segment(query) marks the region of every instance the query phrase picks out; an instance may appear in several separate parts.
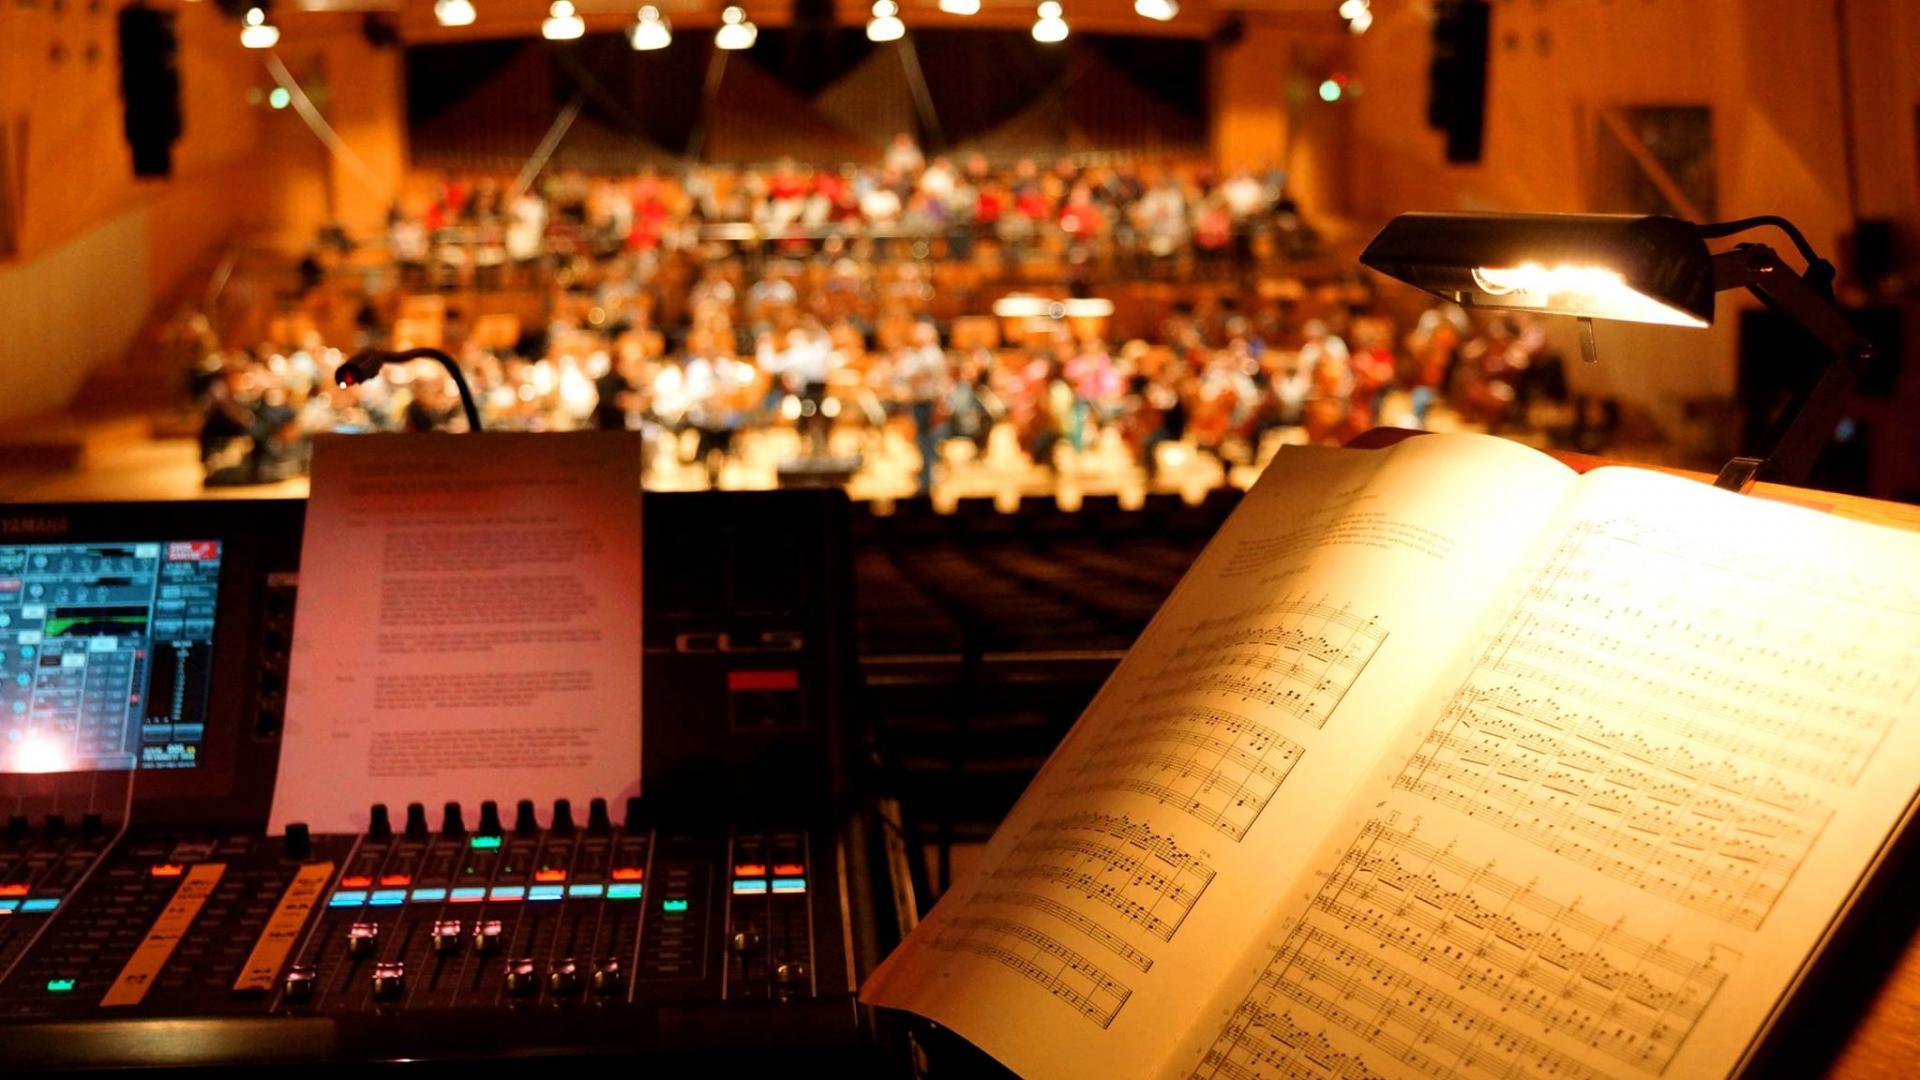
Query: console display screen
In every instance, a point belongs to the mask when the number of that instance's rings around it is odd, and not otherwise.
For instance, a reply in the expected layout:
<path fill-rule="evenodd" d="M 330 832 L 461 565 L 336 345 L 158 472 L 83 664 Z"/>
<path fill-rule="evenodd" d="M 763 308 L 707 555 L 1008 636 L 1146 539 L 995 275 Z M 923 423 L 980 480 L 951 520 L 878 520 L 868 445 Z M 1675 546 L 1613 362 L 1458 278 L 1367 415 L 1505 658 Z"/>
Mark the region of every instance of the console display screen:
<path fill-rule="evenodd" d="M 202 749 L 221 555 L 219 541 L 193 540 L 128 543 L 0 544 L 0 774 L 195 767 Z"/>

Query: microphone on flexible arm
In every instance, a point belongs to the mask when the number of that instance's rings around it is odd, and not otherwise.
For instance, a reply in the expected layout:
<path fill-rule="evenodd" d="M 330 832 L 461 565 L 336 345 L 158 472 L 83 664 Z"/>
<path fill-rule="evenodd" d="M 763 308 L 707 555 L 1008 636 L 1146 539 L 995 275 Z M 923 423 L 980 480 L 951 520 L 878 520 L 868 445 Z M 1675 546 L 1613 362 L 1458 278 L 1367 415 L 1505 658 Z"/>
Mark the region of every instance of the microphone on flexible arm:
<path fill-rule="evenodd" d="M 468 384 L 457 362 L 448 354 L 438 349 L 421 347 L 397 351 L 368 348 L 360 351 L 339 365 L 333 374 L 337 385 L 344 388 L 356 386 L 374 378 L 384 366 L 424 358 L 436 360 L 447 372 L 456 386 L 470 430 L 478 433 L 483 427 Z"/>

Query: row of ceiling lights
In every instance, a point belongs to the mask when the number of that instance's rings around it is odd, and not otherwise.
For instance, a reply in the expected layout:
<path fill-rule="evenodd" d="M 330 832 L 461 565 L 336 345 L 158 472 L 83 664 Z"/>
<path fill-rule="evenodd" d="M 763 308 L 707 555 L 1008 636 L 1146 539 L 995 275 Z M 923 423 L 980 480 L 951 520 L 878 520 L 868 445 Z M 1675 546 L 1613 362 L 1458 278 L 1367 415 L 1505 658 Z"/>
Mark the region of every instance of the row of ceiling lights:
<path fill-rule="evenodd" d="M 639 8 L 635 25 L 627 33 L 634 50 L 649 51 L 666 48 L 672 41 L 671 23 L 656 6 L 649 4 Z M 757 28 L 739 5 L 729 5 L 723 10 L 721 24 L 715 31 L 714 44 L 719 49 L 742 50 L 750 48 L 757 38 Z M 549 40 L 574 40 L 584 35 L 585 25 L 572 0 L 552 0 L 541 34 Z M 867 38 L 878 43 L 898 40 L 906 34 L 897 0 L 875 0 L 866 28 Z M 1069 29 L 1059 0 L 1040 0 L 1031 32 L 1036 41 L 1055 44 L 1068 38 Z M 244 14 L 241 38 L 244 47 L 258 49 L 273 48 L 281 35 L 262 7 L 252 7 Z M 472 24 L 477 19 L 473 0 L 434 0 L 434 14 L 440 26 L 459 27 Z M 1137 14 L 1155 21 L 1170 21 L 1180 10 L 1178 0 L 1135 0 L 1134 8 Z M 938 0 L 938 10 L 951 15 L 968 16 L 979 13 L 982 0 Z"/>

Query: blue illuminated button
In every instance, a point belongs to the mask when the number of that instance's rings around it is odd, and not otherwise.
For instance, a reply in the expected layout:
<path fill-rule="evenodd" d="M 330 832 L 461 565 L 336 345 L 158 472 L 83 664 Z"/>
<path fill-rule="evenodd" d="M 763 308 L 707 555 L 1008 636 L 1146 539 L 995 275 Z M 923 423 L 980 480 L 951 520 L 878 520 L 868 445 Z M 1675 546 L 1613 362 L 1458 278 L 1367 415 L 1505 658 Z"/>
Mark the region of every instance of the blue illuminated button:
<path fill-rule="evenodd" d="M 22 913 L 41 913 L 53 911 L 58 907 L 60 902 L 58 898 L 43 898 L 30 898 L 21 903 L 19 910 Z"/>
<path fill-rule="evenodd" d="M 402 904 L 407 900 L 407 889 L 382 889 L 372 892 L 368 902 L 372 906 L 394 906 Z"/>
<path fill-rule="evenodd" d="M 533 885 L 527 892 L 527 900 L 534 901 L 557 900 L 562 898 L 566 892 L 564 886 L 556 884 Z"/>
<path fill-rule="evenodd" d="M 50 979 L 45 986 L 49 992 L 63 992 L 70 991 L 74 988 L 76 980 L 72 978 Z"/>
<path fill-rule="evenodd" d="M 690 903 L 684 899 L 665 900 L 662 905 L 662 910 L 671 913 L 687 912 Z"/>
<path fill-rule="evenodd" d="M 471 847 L 475 849 L 497 849 L 501 847 L 503 837 L 496 835 L 475 835 L 470 842 Z"/>
<path fill-rule="evenodd" d="M 775 878 L 772 882 L 772 892 L 782 894 L 804 893 L 806 889 L 806 882 L 804 878 Z"/>
<path fill-rule="evenodd" d="M 765 894 L 768 889 L 767 881 L 760 879 L 735 879 L 732 884 L 732 890 L 735 895 Z"/>
<path fill-rule="evenodd" d="M 605 894 L 608 899 L 637 899 L 643 896 L 643 886 L 639 883 L 615 883 L 607 886 Z"/>
<path fill-rule="evenodd" d="M 450 895 L 451 902 L 459 903 L 480 901 L 485 899 L 487 891 L 485 887 L 477 886 L 465 886 L 452 889 Z"/>
<path fill-rule="evenodd" d="M 10 914 L 19 906 L 20 901 L 16 899 L 0 899 L 0 915 Z"/>
<path fill-rule="evenodd" d="M 489 891 L 489 899 L 493 901 L 517 901 L 523 899 L 526 894 L 525 886 L 496 886 Z"/>
<path fill-rule="evenodd" d="M 365 890 L 337 890 L 328 901 L 328 907 L 351 907 L 358 906 L 366 902 L 368 895 Z"/>
<path fill-rule="evenodd" d="M 439 902 L 445 900 L 447 896 L 447 889 L 440 887 L 433 887 L 429 888 L 417 888 L 412 891 L 411 898 L 414 902 Z"/>
<path fill-rule="evenodd" d="M 568 897 L 599 897 L 605 894 L 606 890 L 605 885 L 594 883 L 584 883 L 568 886 Z"/>

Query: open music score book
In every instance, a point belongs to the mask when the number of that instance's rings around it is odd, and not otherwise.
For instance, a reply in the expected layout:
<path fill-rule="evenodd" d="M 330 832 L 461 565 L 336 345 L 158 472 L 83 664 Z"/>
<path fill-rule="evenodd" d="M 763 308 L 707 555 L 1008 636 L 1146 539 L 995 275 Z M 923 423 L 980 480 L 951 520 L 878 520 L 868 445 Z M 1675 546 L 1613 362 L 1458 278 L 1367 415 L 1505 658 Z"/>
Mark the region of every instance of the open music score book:
<path fill-rule="evenodd" d="M 1024 1075 L 1047 1077 L 1704 1077 L 1734 1073 L 1746 1063 L 1914 807 L 1920 772 L 1920 537 L 1726 492 L 1687 479 L 1613 466 L 1578 475 L 1541 453 L 1492 437 L 1429 434 L 1383 450 L 1285 449 L 1235 511 L 993 837 L 975 871 L 954 886 L 862 989 L 864 1000 L 929 1016 Z"/>

